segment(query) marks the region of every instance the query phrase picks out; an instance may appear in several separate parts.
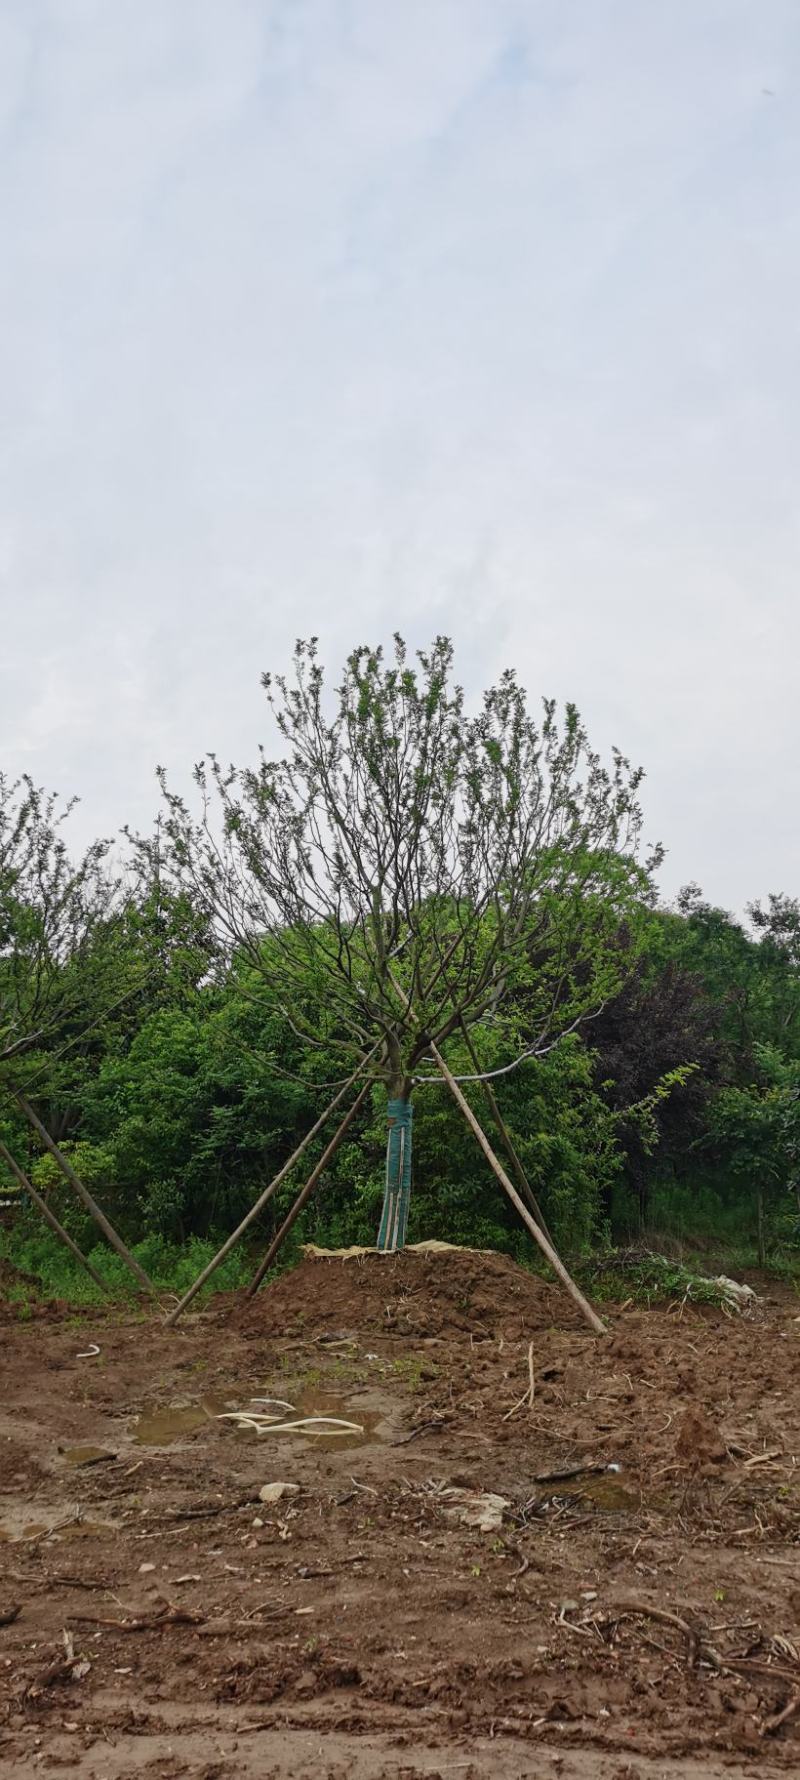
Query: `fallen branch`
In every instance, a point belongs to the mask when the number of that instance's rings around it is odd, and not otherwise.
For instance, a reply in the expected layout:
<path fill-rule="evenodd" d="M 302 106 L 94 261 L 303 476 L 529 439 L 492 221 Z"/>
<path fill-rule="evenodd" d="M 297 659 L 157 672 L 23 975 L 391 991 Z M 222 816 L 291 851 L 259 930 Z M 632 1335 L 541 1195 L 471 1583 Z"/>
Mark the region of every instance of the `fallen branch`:
<path fill-rule="evenodd" d="M 94 1624 L 126 1632 L 136 1632 L 154 1630 L 173 1625 L 202 1625 L 205 1621 L 207 1615 L 190 1610 L 170 1606 L 165 1610 L 149 1616 L 139 1616 L 122 1619 L 86 1614 L 68 1615 L 68 1624 Z"/>
<path fill-rule="evenodd" d="M 632 1600 L 615 1604 L 610 1610 L 611 1617 L 617 1622 L 626 1617 L 644 1617 L 679 1630 L 687 1642 L 687 1653 L 690 1666 L 695 1667 L 699 1655 L 700 1641 L 698 1633 L 684 1618 L 670 1611 L 639 1601 Z"/>
<path fill-rule="evenodd" d="M 83 1516 L 81 1512 L 77 1512 L 47 1527 L 43 1528 L 40 1532 L 30 1535 L 23 1536 L 20 1542 L 34 1546 L 51 1536 L 71 1526 L 82 1523 Z"/>
<path fill-rule="evenodd" d="M 426 1421 L 420 1424 L 409 1433 L 394 1440 L 391 1444 L 395 1447 L 403 1446 L 412 1442 L 426 1433 L 440 1430 L 448 1425 L 447 1418 L 443 1417 Z"/>
<path fill-rule="evenodd" d="M 773 1735 L 779 1728 L 798 1712 L 800 1708 L 800 1692 L 793 1695 L 780 1712 L 765 1721 L 760 1728 L 760 1736 Z"/>
<path fill-rule="evenodd" d="M 260 1499 L 257 1491 L 251 1491 L 232 1502 L 221 1502 L 217 1504 L 173 1509 L 166 1514 L 152 1518 L 154 1527 L 165 1524 L 171 1524 L 177 1521 L 186 1521 L 197 1520 L 240 1511 L 257 1503 Z"/>
<path fill-rule="evenodd" d="M 538 1483 L 549 1483 L 572 1480 L 584 1476 L 597 1475 L 607 1471 L 608 1465 L 592 1462 L 577 1465 L 535 1474 L 533 1480 Z"/>
<path fill-rule="evenodd" d="M 30 1681 L 25 1687 L 22 1694 L 23 1701 L 34 1700 L 49 1688 L 70 1683 L 75 1679 L 75 1663 L 73 1659 L 60 1658 L 53 1662 L 39 1675 Z"/>

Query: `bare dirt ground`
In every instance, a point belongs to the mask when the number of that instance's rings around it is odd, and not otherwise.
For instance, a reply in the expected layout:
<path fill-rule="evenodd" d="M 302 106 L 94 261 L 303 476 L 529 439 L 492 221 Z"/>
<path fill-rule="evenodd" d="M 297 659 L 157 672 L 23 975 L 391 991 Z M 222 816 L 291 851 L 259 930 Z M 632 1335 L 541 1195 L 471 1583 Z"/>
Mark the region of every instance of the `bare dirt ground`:
<path fill-rule="evenodd" d="M 0 1304 L 0 1772 L 16 1776 L 69 1772 L 81 1780 L 231 1780 L 234 1775 L 407 1780 L 415 1775 L 577 1780 L 720 1780 L 723 1775 L 797 1772 L 800 1763 L 800 1395 L 797 1381 L 800 1302 L 775 1289 L 755 1323 L 697 1310 L 612 1309 L 604 1341 L 585 1333 L 562 1295 L 501 1258 L 458 1253 L 305 1261 L 246 1309 L 223 1299 L 169 1331 L 154 1317 L 44 1310 L 25 1322 Z M 268 1414 L 342 1417 L 356 1430 L 257 1433 L 220 1418 L 262 1396 Z M 263 1501 L 265 1484 L 293 1485 Z"/>

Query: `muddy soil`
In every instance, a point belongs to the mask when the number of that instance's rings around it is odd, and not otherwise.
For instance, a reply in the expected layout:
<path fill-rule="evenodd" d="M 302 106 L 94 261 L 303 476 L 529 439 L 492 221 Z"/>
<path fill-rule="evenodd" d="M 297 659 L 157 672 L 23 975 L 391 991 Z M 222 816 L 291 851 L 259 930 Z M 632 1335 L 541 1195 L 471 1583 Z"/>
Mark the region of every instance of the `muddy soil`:
<path fill-rule="evenodd" d="M 305 1261 L 245 1308 L 222 1299 L 168 1331 L 155 1317 L 47 1310 L 24 1321 L 0 1304 L 0 1773 L 17 1776 L 67 1771 L 84 1780 L 329 1776 L 561 1777 L 565 1780 L 713 1780 L 732 1773 L 796 1772 L 800 1764 L 800 1303 L 786 1292 L 768 1299 L 757 1322 L 689 1308 L 610 1310 L 605 1340 L 585 1333 L 561 1294 L 502 1259 L 457 1253 Z M 238 1412 L 273 1420 L 242 1426 Z"/>

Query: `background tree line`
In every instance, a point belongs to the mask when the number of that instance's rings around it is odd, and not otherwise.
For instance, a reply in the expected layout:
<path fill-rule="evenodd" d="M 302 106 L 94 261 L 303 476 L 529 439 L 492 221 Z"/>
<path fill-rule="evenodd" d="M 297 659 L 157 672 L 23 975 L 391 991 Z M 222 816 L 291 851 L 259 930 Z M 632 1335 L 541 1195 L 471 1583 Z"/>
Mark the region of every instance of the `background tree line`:
<path fill-rule="evenodd" d="M 800 906 L 775 897 L 754 931 L 691 891 L 673 909 L 649 912 L 646 941 L 629 981 L 588 1026 L 497 1084 L 498 1099 L 548 1223 L 568 1249 L 589 1248 L 607 1235 L 624 1242 L 644 1231 L 756 1239 L 760 1196 L 771 1235 L 788 1239 L 798 1221 L 797 1182 L 800 1164 Z M 203 957 L 192 960 L 184 909 L 161 909 L 158 925 L 174 959 L 160 977 L 148 974 L 153 938 L 144 921 L 131 919 L 119 964 L 144 984 L 103 1027 L 55 1062 L 32 1050 L 27 1065 L 44 1121 L 134 1241 L 152 1231 L 174 1240 L 221 1231 L 233 1223 L 285 1160 L 320 1108 L 303 1045 L 287 1046 L 284 1024 L 252 966 L 241 960 L 222 984 L 197 980 Z M 518 1234 L 479 1153 L 442 1087 L 430 1086 L 418 1130 L 410 1234 L 514 1247 Z M 383 1187 L 384 1107 L 376 1100 L 334 1160 L 325 1189 L 305 1216 L 305 1237 L 330 1244 L 373 1240 Z M 21 1115 L 7 1101 L 0 1117 L 0 1136 L 27 1159 L 33 1182 L 60 1192 L 57 1169 L 39 1150 Z M 652 1106 L 644 1105 L 666 1076 L 686 1064 L 695 1066 Z M 482 1061 L 491 1068 L 493 1034 L 482 1034 Z M 271 1214 L 274 1223 L 292 1195 L 288 1187 Z M 450 1057 L 468 1071 L 470 1059 L 455 1046 Z M 336 1072 L 336 1056 L 323 1053 L 320 1060 Z M 279 1053 L 281 1074 L 267 1061 Z"/>
<path fill-rule="evenodd" d="M 544 1217 L 562 1249 L 581 1254 L 648 1234 L 791 1255 L 800 1213 L 800 904 L 777 893 L 740 919 L 707 903 L 694 885 L 665 909 L 629 844 L 638 780 L 619 759 L 613 779 L 587 751 L 577 716 L 533 728 L 511 675 L 486 700 L 482 721 L 461 744 L 462 712 L 442 640 L 414 679 L 401 648 L 388 670 L 379 653 L 355 652 L 340 694 L 339 724 L 321 725 L 321 684 L 311 651 L 312 699 L 305 705 L 280 682 L 294 774 L 276 788 L 274 774 L 213 775 L 227 824 L 223 848 L 173 797 L 153 839 L 134 848 L 134 873 L 115 877 L 106 843 L 71 862 L 55 802 L 0 779 L 0 1128 L 0 1138 L 85 1243 L 89 1233 L 13 1095 L 18 1086 L 130 1242 L 182 1244 L 228 1231 L 292 1152 L 319 1112 L 326 1083 L 342 1078 L 344 1047 L 364 1045 L 363 980 L 405 1071 L 425 1055 L 431 1006 L 455 1075 L 486 1074 Z M 425 1077 L 415 1139 L 409 1240 L 424 1236 L 524 1252 L 523 1235 L 442 1081 Z M 386 1083 L 377 1080 L 295 1235 L 330 1245 L 374 1241 L 385 1183 Z M 299 822 L 320 794 L 319 759 L 330 776 L 330 799 L 349 797 L 348 847 L 337 839 L 324 879 Z M 441 958 L 460 958 L 471 1001 L 432 996 Z M 274 891 L 276 811 L 296 850 L 283 858 L 277 912 L 262 913 Z M 297 1189 L 288 1183 L 265 1212 L 262 1236 L 271 1234 Z M 453 787 L 463 770 L 470 803 L 457 831 Z M 410 797 L 417 826 L 405 857 L 398 838 Z M 34 1224 L 22 1214 L 8 1242 L 33 1240 Z M 375 874 L 393 919 L 375 919 Z M 364 917 L 357 914 L 363 860 L 370 856 Z M 224 947 L 213 919 L 222 904 L 230 927 Z M 331 972 L 330 934 L 348 951 Z M 374 823 L 375 785 L 385 794 L 380 826 Z M 314 835 L 324 851 L 326 828 L 314 812 Z M 353 758 L 367 764 L 353 794 Z"/>

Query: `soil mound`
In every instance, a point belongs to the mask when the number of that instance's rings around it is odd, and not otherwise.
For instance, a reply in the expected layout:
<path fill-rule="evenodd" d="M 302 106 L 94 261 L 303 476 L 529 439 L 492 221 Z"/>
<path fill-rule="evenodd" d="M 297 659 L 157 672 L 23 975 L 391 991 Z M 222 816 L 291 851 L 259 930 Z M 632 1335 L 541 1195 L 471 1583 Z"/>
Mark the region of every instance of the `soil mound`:
<path fill-rule="evenodd" d="M 573 1304 L 560 1288 L 535 1276 L 503 1254 L 453 1248 L 438 1248 L 387 1255 L 369 1251 L 306 1255 L 299 1265 L 272 1282 L 241 1315 L 242 1326 L 272 1336 L 314 1335 L 401 1336 L 417 1339 L 465 1333 L 478 1339 L 520 1339 L 530 1332 L 550 1327 L 571 1328 L 584 1326 Z"/>

